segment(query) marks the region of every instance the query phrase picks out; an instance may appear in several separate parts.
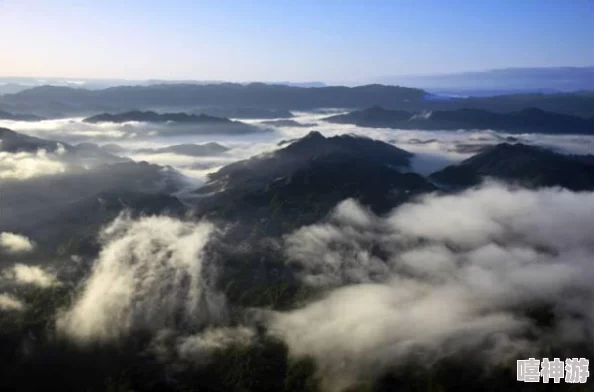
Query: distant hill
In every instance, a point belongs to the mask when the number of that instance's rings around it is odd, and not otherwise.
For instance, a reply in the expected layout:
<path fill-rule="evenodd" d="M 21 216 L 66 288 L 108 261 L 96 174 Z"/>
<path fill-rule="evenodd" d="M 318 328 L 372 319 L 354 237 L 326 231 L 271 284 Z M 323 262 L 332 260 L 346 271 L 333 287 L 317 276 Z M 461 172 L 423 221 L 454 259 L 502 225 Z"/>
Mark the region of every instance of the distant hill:
<path fill-rule="evenodd" d="M 206 114 L 195 115 L 184 113 L 166 113 L 160 114 L 153 111 L 130 111 L 128 112 L 113 114 L 105 113 L 86 118 L 82 121 L 89 123 L 102 123 L 106 122 L 121 123 L 134 121 L 138 122 L 161 123 L 170 122 L 184 124 L 201 124 L 206 123 L 210 124 L 214 123 L 218 124 L 225 123 L 233 123 L 229 119 L 205 115 Z"/>
<path fill-rule="evenodd" d="M 512 144 L 504 143 L 492 147 L 455 165 L 449 166 L 442 170 L 430 175 L 430 179 L 437 183 L 453 187 L 467 187 L 477 185 L 484 179 L 488 177 L 508 182 L 531 187 L 558 186 L 577 191 L 588 190 L 594 190 L 594 161 L 591 157 L 569 156 L 557 153 L 543 148 L 521 144 Z"/>
<path fill-rule="evenodd" d="M 552 112 L 590 118 L 594 115 L 594 91 L 577 91 L 579 92 L 550 94 L 536 93 L 510 94 L 490 97 L 473 97 L 457 99 L 451 99 L 444 101 L 433 101 L 427 104 L 425 108 L 429 110 L 479 109 L 501 113 L 505 113 L 513 111 L 519 111 L 528 108 L 534 108 Z"/>
<path fill-rule="evenodd" d="M 583 90 L 594 90 L 594 67 L 541 67 L 539 68 L 512 68 L 483 71 L 446 74 L 402 76 L 385 77 L 378 80 L 380 83 L 415 86 L 430 90 L 472 91 L 476 94 L 481 91 L 496 90 L 494 91 L 540 92 L 544 91 L 569 92 Z"/>
<path fill-rule="evenodd" d="M 116 217 L 119 212 L 129 207 L 137 213 L 155 213 L 165 211 L 178 211 L 183 208 L 178 199 L 168 195 L 179 190 L 186 185 L 182 176 L 173 170 L 143 162 L 134 162 L 127 158 L 120 157 L 93 143 L 70 144 L 28 136 L 0 127 L 0 152 L 9 154 L 24 153 L 36 154 L 43 149 L 55 160 L 64 164 L 65 170 L 59 173 L 15 180 L 6 180 L 2 183 L 0 201 L 0 231 L 18 231 L 37 238 L 42 247 L 48 245 L 47 251 L 53 254 L 56 250 L 55 245 L 62 242 L 72 243 L 83 237 L 87 245 L 96 240 L 96 233 L 100 226 Z"/>
<path fill-rule="evenodd" d="M 223 83 L 219 84 L 163 84 L 144 86 L 121 86 L 95 90 L 58 86 L 41 86 L 0 97 L 0 106 L 6 110 L 18 108 L 20 112 L 53 114 L 64 116 L 84 113 L 121 111 L 135 109 L 179 108 L 185 110 L 202 106 L 243 107 L 262 107 L 271 109 L 335 107 L 364 107 L 371 103 L 391 106 L 414 101 L 422 101 L 427 92 L 419 89 L 390 86 L 373 85 L 354 87 L 312 87 L 308 88 L 258 83 L 246 84 Z"/>
<path fill-rule="evenodd" d="M 399 110 L 395 111 L 376 106 L 371 108 L 340 115 L 332 116 L 324 120 L 335 123 L 351 124 L 364 127 L 382 127 L 398 129 L 447 130 L 469 129 L 494 130 L 512 133 L 577 134 L 594 134 L 594 120 L 580 117 L 544 111 L 540 109 L 530 108 L 508 113 L 498 113 L 477 109 L 462 109 L 456 110 L 415 113 Z"/>
<path fill-rule="evenodd" d="M 177 198 L 168 195 L 180 189 L 180 178 L 178 174 L 161 166 L 140 162 L 127 161 L 95 166 L 88 169 L 72 170 L 59 174 L 12 182 L 7 186 L 3 187 L 0 199 L 0 210 L 2 214 L 0 221 L 0 231 L 17 231 L 37 239 L 41 246 L 49 246 L 48 253 L 60 252 L 60 247 L 56 248 L 56 243 L 70 247 L 69 251 L 78 252 L 96 243 L 96 234 L 100 227 L 113 219 L 123 210 L 128 208 L 137 213 L 145 213 L 149 214 L 178 211 L 184 208 Z"/>
<path fill-rule="evenodd" d="M 134 152 L 138 153 L 153 154 L 172 153 L 180 155 L 195 156 L 208 156 L 220 154 L 229 150 L 230 149 L 217 143 L 207 143 L 202 145 L 192 144 L 183 144 L 170 146 L 162 148 L 150 149 L 139 149 Z"/>
<path fill-rule="evenodd" d="M 314 127 L 318 124 L 312 123 L 300 123 L 296 121 L 292 120 L 271 120 L 269 121 L 264 121 L 260 124 L 267 125 L 269 125 L 277 127 L 298 127 L 305 128 L 310 127 Z"/>
<path fill-rule="evenodd" d="M 244 134 L 266 132 L 271 130 L 241 122 L 202 114 L 196 115 L 181 112 L 177 113 L 159 113 L 152 111 L 131 111 L 114 114 L 105 113 L 86 118 L 82 121 L 95 124 L 104 123 L 110 123 L 143 122 L 164 125 L 159 129 L 152 130 L 163 136 L 170 136 L 194 134 Z"/>
<path fill-rule="evenodd" d="M 231 164 L 210 175 L 210 183 L 202 189 L 202 192 L 209 192 L 221 188 L 230 188 L 257 187 L 275 179 L 280 176 L 286 175 L 301 166 L 305 165 L 315 158 L 335 153 L 351 156 L 358 157 L 362 160 L 376 161 L 386 165 L 404 168 L 408 167 L 412 154 L 389 144 L 366 138 L 346 135 L 327 138 L 317 132 L 310 132 L 308 135 L 271 154 L 267 154 Z"/>
<path fill-rule="evenodd" d="M 0 120 L 26 121 L 40 121 L 44 119 L 45 118 L 41 117 L 29 114 L 14 114 L 3 111 L 0 111 Z"/>
<path fill-rule="evenodd" d="M 79 165 L 122 162 L 128 161 L 129 159 L 120 157 L 107 151 L 92 143 L 83 143 L 74 146 L 66 143 L 34 137 L 20 133 L 4 128 L 0 128 L 0 152 L 17 153 L 21 152 L 36 153 L 40 150 L 44 150 L 49 153 L 57 153 L 62 162 Z"/>
<path fill-rule="evenodd" d="M 450 110 L 470 108 L 499 112 L 518 111 L 530 107 L 562 113 L 587 117 L 594 115 L 594 92 L 581 92 L 554 94 L 513 94 L 495 97 L 451 98 L 431 94 L 421 89 L 377 84 L 353 87 L 336 86 L 320 87 L 299 87 L 258 83 L 243 84 L 231 83 L 205 84 L 167 84 L 120 86 L 93 90 L 63 86 L 39 86 L 11 94 L 0 96 L 0 110 L 16 113 L 30 113 L 46 117 L 87 116 L 103 112 L 121 112 L 133 110 L 177 111 L 192 112 L 206 108 L 207 114 L 238 118 L 255 118 L 253 113 L 233 114 L 228 111 L 245 111 L 245 108 L 272 110 L 307 110 L 325 108 L 345 108 L 358 109 L 376 105 L 392 109 L 411 111 L 434 110 Z M 285 111 L 283 118 L 289 118 Z"/>
<path fill-rule="evenodd" d="M 6 82 L 8 83 L 1 83 L 3 82 L 1 78 L 0 79 L 0 95 L 9 94 L 13 94 L 22 91 L 26 89 L 31 88 L 31 86 L 23 85 L 16 83 Z"/>
<path fill-rule="evenodd" d="M 212 217 L 254 224 L 254 233 L 259 230 L 281 232 L 314 222 L 322 217 L 339 202 L 347 198 L 356 198 L 376 211 L 386 211 L 417 194 L 433 190 L 433 186 L 420 175 L 406 172 L 412 154 L 386 143 L 362 137 L 344 135 L 327 138 L 317 132 L 311 132 L 305 137 L 295 140 L 280 150 L 227 165 L 209 176 L 209 182 L 197 190 L 196 210 Z"/>
<path fill-rule="evenodd" d="M 289 110 L 281 109 L 273 109 L 249 107 L 211 107 L 209 108 L 202 108 L 195 111 L 197 113 L 205 114 L 211 116 L 242 119 L 265 119 L 288 118 L 294 117 L 293 115 Z"/>
<path fill-rule="evenodd" d="M 34 137 L 19 133 L 6 128 L 0 128 L 0 151 L 11 152 L 9 153 L 26 152 L 35 152 L 40 149 L 44 149 L 50 151 L 58 149 L 59 142 Z"/>

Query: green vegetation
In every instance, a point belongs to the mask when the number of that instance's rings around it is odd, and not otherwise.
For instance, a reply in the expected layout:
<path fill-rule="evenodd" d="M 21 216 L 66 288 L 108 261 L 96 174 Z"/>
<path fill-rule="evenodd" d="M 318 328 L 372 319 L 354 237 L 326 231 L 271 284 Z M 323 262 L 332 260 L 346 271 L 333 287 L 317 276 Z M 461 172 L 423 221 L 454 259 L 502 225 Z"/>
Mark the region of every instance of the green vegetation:
<path fill-rule="evenodd" d="M 0 366 L 4 372 L 0 385 L 0 390 L 43 390 L 53 386 L 63 390 L 125 392 L 135 391 L 210 392 L 220 391 L 255 392 L 319 392 L 324 384 L 319 378 L 315 362 L 312 358 L 291 359 L 285 344 L 268 336 L 265 331 L 259 331 L 253 345 L 232 345 L 214 352 L 205 364 L 182 363 L 174 364 L 159 361 L 146 350 L 150 336 L 137 335 L 117 344 L 80 347 L 56 337 L 54 329 L 54 321 L 57 310 L 69 304 L 72 287 L 58 286 L 47 289 L 27 289 L 18 294 L 27 305 L 22 312 L 0 312 Z M 591 382 L 585 385 L 559 384 L 528 384 L 515 382 L 515 366 L 494 367 L 487 372 L 473 357 L 460 355 L 426 366 L 419 363 L 395 367 L 394 371 L 375 382 L 363 380 L 348 392 L 412 391 L 425 392 L 468 391 L 503 391 L 560 390 L 580 392 L 592 390 Z M 296 289 L 286 283 L 266 287 L 253 287 L 234 300 L 243 306 L 267 306 L 271 308 L 282 308 L 289 305 L 288 297 L 297 302 L 300 295 L 313 295 Z M 239 283 L 231 282 L 227 285 L 227 293 L 233 293 Z"/>

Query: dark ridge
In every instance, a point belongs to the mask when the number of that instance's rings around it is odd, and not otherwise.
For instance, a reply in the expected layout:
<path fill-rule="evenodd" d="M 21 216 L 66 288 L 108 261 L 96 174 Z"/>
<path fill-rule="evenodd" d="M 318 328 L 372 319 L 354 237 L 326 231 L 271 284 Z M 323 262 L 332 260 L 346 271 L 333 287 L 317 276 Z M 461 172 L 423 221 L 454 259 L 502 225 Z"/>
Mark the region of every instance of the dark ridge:
<path fill-rule="evenodd" d="M 97 90 L 88 90 L 77 88 L 50 86 L 40 86 L 0 97 L 0 105 L 4 108 L 9 108 L 51 116 L 89 115 L 89 113 L 112 112 L 133 109 L 141 110 L 163 108 L 176 108 L 176 110 L 200 110 L 210 114 L 224 114 L 217 109 L 209 109 L 218 106 L 228 114 L 228 108 L 262 108 L 269 110 L 311 109 L 325 107 L 345 107 L 354 108 L 363 107 L 371 102 L 391 107 L 409 102 L 422 103 L 427 93 L 421 89 L 376 85 L 353 87 L 314 87 L 310 88 L 258 83 L 247 84 L 219 83 L 217 84 L 159 84 L 144 86 L 120 86 Z M 231 113 L 228 117 L 241 118 L 255 118 L 253 113 L 242 109 L 238 109 L 236 114 Z M 272 113 L 259 118 L 279 118 L 278 114 Z M 285 112 L 279 117 L 290 118 L 289 113 Z"/>
<path fill-rule="evenodd" d="M 68 149 L 72 147 L 67 144 L 30 136 L 16 132 L 6 128 L 0 128 L 0 140 L 2 141 L 0 144 L 0 151 L 11 152 L 9 153 L 26 152 L 36 152 L 40 149 L 44 149 L 51 152 L 57 150 L 60 143 L 61 144 Z"/>
<path fill-rule="evenodd" d="M 300 225 L 312 223 L 321 218 L 339 202 L 347 198 L 355 198 L 368 205 L 376 212 L 386 211 L 417 194 L 436 189 L 422 177 L 413 173 L 403 173 L 400 169 L 407 169 L 412 154 L 386 143 L 358 136 L 344 135 L 325 138 L 320 132 L 310 132 L 307 136 L 292 142 L 285 147 L 273 153 L 265 154 L 231 164 L 210 175 L 210 181 L 197 191 L 196 208 L 199 213 L 215 218 L 236 221 L 253 226 L 252 233 L 283 233 Z"/>
<path fill-rule="evenodd" d="M 199 84 L 177 84 L 166 83 L 141 86 L 121 86 L 95 90 L 54 86 L 41 86 L 28 89 L 12 94 L 6 94 L 0 97 L 0 108 L 9 112 L 34 113 L 48 117 L 87 116 L 94 113 L 107 112 L 117 112 L 134 109 L 141 110 L 167 108 L 184 111 L 197 109 L 216 116 L 238 118 L 256 118 L 251 113 L 227 115 L 229 108 L 255 108 L 269 110 L 304 110 L 320 108 L 349 108 L 358 109 L 374 105 L 413 112 L 428 110 L 445 111 L 466 108 L 486 110 L 501 113 L 516 111 L 529 107 L 590 118 L 594 113 L 594 94 L 590 92 L 547 94 L 513 94 L 490 97 L 450 98 L 445 100 L 419 89 L 395 86 L 375 85 L 352 87 L 339 86 L 307 88 L 282 85 L 255 83 L 245 85 L 233 83 Z M 267 116 L 257 118 L 273 118 Z"/>
<path fill-rule="evenodd" d="M 13 131 L 5 128 L 0 128 L 0 151 L 15 153 L 21 152 L 36 153 L 42 150 L 51 153 L 56 153 L 60 151 L 59 157 L 61 161 L 72 164 L 109 163 L 125 161 L 129 159 L 120 157 L 109 152 L 92 143 L 82 143 L 75 146 L 66 143 L 34 137 L 19 133 Z"/>
<path fill-rule="evenodd" d="M 150 149 L 139 149 L 135 151 L 138 153 L 156 154 L 169 153 L 191 156 L 203 156 L 218 155 L 230 150 L 226 147 L 217 143 L 207 143 L 202 145 L 192 144 L 183 144 L 170 146 L 162 148 Z"/>
<path fill-rule="evenodd" d="M 286 119 L 293 117 L 293 113 L 285 109 L 274 109 L 251 107 L 211 107 L 207 108 L 202 108 L 194 112 L 217 117 L 244 119 L 277 119 L 281 118 Z"/>
<path fill-rule="evenodd" d="M 50 247 L 46 251 L 52 253 L 56 251 L 56 245 L 71 238 L 77 238 L 79 234 L 94 236 L 101 225 L 114 218 L 118 212 L 128 208 L 149 214 L 166 209 L 178 211 L 179 201 L 172 197 L 167 196 L 181 189 L 184 185 L 181 177 L 178 173 L 160 166 L 143 162 L 126 161 L 100 165 L 86 169 L 74 169 L 56 175 L 36 177 L 20 181 L 11 182 L 9 186 L 3 187 L 0 199 L 0 209 L 2 216 L 0 220 L 0 232 L 7 231 L 23 233 Z"/>
<path fill-rule="evenodd" d="M 281 127 L 296 127 L 307 128 L 314 127 L 318 124 L 312 123 L 300 123 L 296 121 L 292 120 L 273 120 L 269 121 L 264 121 L 260 124 Z"/>
<path fill-rule="evenodd" d="M 467 187 L 479 184 L 484 178 L 488 177 L 512 183 L 530 187 L 543 187 L 558 186 L 576 191 L 589 190 L 594 189 L 594 165 L 586 159 L 581 159 L 581 156 L 570 156 L 561 154 L 539 147 L 525 145 L 520 143 L 515 144 L 501 143 L 463 161 L 457 165 L 453 165 L 430 175 L 430 179 L 440 184 L 453 187 Z"/>
<path fill-rule="evenodd" d="M 31 122 L 44 120 L 44 118 L 30 114 L 14 114 L 0 110 L 0 120 L 26 121 Z"/>
<path fill-rule="evenodd" d="M 506 113 L 499 113 L 478 109 L 471 109 L 467 108 L 455 110 L 414 113 L 398 110 L 387 110 L 377 106 L 366 109 L 326 118 L 326 121 L 336 123 L 351 124 L 364 127 L 382 127 L 398 129 L 445 130 L 473 129 L 484 130 L 493 130 L 514 133 L 572 134 L 583 134 L 594 135 L 594 122 L 590 119 L 564 114 L 549 112 L 536 108 L 529 108 L 518 111 Z"/>
<path fill-rule="evenodd" d="M 183 124 L 220 124 L 231 123 L 230 119 L 210 116 L 203 114 L 195 115 L 184 113 L 168 113 L 160 114 L 153 111 L 132 111 L 123 113 L 113 114 L 105 113 L 86 118 L 82 121 L 89 123 L 101 123 L 106 122 L 121 123 L 133 121 L 155 123 L 162 123 L 171 122 Z"/>
<path fill-rule="evenodd" d="M 344 135 L 327 138 L 318 132 L 312 131 L 306 136 L 271 154 L 258 156 L 231 164 L 224 167 L 217 172 L 210 175 L 210 183 L 201 191 L 206 192 L 214 191 L 222 181 L 234 186 L 245 183 L 255 182 L 259 184 L 273 180 L 277 177 L 287 175 L 314 158 L 331 153 L 339 153 L 356 157 L 362 161 L 366 160 L 396 167 L 407 167 L 412 154 L 389 144 L 358 136 Z"/>

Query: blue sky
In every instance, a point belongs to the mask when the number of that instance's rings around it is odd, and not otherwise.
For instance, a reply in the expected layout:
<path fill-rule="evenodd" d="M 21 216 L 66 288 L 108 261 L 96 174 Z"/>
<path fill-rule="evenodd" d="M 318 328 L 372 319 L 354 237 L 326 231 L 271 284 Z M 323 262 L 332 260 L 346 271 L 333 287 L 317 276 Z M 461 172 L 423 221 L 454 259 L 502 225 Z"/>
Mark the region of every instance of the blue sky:
<path fill-rule="evenodd" d="M 393 75 L 446 73 L 512 67 L 557 66 L 594 66 L 594 0 L 588 0 L 434 0 L 302 1 L 184 0 L 157 1 L 115 0 L 0 0 L 0 76 L 36 76 L 146 79 L 150 78 L 248 81 L 298 81 L 357 82 Z"/>

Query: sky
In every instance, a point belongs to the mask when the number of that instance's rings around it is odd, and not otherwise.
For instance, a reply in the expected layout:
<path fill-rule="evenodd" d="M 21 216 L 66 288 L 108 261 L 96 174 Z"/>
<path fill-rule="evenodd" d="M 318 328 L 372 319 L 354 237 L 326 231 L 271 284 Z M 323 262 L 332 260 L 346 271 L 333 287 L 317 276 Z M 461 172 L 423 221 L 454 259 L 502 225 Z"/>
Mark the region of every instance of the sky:
<path fill-rule="evenodd" d="M 143 0 L 0 0 L 0 76 L 197 80 L 355 82 L 396 75 L 439 74 L 513 67 L 594 66 L 594 0 L 589 0 L 432 0 L 368 0 L 364 1 L 308 0 L 293 1 L 277 0 L 173 0 L 165 1 Z"/>

